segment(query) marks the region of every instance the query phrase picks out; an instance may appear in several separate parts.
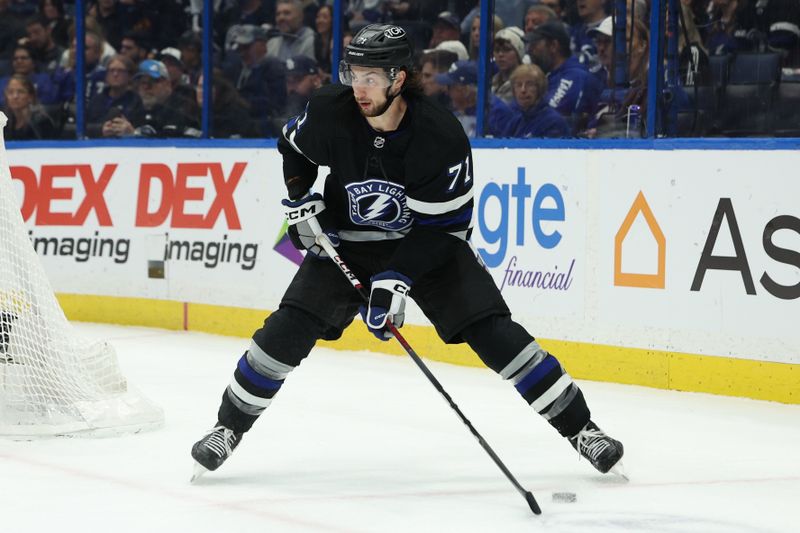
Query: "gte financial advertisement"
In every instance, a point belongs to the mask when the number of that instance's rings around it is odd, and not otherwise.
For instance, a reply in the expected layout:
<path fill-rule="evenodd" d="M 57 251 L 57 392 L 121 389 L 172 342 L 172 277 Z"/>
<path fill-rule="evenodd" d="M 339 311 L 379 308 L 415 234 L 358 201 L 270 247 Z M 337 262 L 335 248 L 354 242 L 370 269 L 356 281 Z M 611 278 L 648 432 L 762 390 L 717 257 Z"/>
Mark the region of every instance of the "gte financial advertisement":
<path fill-rule="evenodd" d="M 800 167 L 800 154 L 792 152 L 477 149 L 473 151 L 475 188 L 472 244 L 506 298 L 516 318 L 541 337 L 800 363 L 800 223 L 800 184 L 788 169 Z M 281 200 L 285 194 L 280 156 L 275 149 L 156 148 L 16 149 L 8 152 L 12 179 L 29 236 L 57 292 L 153 298 L 274 310 L 303 256 L 288 241 Z M 417 308 L 406 319 L 413 323 L 427 323 Z"/>

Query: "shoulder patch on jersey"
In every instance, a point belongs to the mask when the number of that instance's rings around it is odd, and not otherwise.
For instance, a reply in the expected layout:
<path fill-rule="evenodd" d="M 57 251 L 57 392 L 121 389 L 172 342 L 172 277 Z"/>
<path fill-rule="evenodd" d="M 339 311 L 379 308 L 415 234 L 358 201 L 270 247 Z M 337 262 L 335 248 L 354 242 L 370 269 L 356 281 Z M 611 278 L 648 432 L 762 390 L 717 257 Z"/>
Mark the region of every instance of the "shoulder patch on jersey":
<path fill-rule="evenodd" d="M 400 231 L 410 227 L 412 220 L 411 212 L 406 203 L 405 189 L 402 185 L 378 179 L 370 179 L 364 181 L 347 184 L 349 217 L 354 224 L 365 226 L 374 226 L 389 231 Z"/>

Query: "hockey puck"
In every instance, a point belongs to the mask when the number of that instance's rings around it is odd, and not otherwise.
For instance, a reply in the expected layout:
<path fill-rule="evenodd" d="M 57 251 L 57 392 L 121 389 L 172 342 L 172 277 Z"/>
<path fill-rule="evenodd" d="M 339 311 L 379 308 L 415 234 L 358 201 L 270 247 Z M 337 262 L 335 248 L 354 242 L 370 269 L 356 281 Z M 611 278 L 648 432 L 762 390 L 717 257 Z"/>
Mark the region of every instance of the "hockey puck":
<path fill-rule="evenodd" d="M 552 501 L 556 503 L 575 503 L 577 499 L 576 493 L 570 492 L 554 492 L 552 495 Z"/>

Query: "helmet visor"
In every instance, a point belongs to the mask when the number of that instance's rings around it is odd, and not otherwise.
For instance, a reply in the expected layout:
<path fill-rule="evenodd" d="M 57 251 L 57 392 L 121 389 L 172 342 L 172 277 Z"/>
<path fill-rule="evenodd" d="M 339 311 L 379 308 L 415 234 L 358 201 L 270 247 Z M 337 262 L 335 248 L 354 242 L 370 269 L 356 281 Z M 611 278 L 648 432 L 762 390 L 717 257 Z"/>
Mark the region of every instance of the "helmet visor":
<path fill-rule="evenodd" d="M 392 84 L 392 81 L 383 67 L 352 65 L 344 61 L 340 61 L 339 66 L 339 79 L 342 84 L 356 87 L 386 89 Z"/>

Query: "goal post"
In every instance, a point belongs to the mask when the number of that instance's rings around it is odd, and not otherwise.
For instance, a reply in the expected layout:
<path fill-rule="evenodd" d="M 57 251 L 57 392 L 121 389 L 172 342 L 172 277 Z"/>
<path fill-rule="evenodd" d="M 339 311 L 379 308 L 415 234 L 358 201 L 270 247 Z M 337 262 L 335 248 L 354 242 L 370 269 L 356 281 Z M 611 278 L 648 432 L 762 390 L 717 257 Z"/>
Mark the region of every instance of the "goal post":
<path fill-rule="evenodd" d="M 8 118 L 0 112 L 0 436 L 27 437 L 54 435 L 110 435 L 133 432 L 160 427 L 164 419 L 163 411 L 129 384 L 121 372 L 114 349 L 109 343 L 89 341 L 80 337 L 65 317 L 42 265 L 29 239 L 12 182 L 2 131 Z"/>

